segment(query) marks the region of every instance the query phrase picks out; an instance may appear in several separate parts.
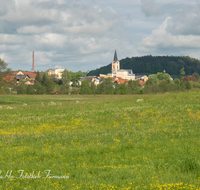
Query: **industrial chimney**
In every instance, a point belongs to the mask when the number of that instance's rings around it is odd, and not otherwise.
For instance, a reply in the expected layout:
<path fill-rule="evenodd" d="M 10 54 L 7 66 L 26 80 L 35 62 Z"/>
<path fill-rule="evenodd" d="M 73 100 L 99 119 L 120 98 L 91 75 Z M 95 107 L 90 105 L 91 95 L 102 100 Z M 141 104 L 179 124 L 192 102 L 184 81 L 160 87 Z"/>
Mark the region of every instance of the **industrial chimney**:
<path fill-rule="evenodd" d="M 33 59 L 32 68 L 32 72 L 34 72 L 34 50 L 33 52 Z"/>

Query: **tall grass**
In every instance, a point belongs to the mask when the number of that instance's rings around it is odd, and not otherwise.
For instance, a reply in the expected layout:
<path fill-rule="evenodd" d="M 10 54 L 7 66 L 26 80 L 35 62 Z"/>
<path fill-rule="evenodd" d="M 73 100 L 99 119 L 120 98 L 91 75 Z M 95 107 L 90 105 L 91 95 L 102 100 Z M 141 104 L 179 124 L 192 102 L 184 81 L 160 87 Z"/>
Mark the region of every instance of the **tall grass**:
<path fill-rule="evenodd" d="M 35 189 L 39 190 L 48 189 L 200 189 L 200 132 L 199 128 L 200 116 L 200 91 L 190 91 L 190 92 L 155 95 L 103 95 L 77 96 L 23 95 L 1 96 L 0 113 L 0 185 L 1 189 Z M 57 178 L 46 177 L 49 170 L 52 177 L 57 175 Z M 20 176 L 20 170 L 24 170 L 24 175 Z"/>

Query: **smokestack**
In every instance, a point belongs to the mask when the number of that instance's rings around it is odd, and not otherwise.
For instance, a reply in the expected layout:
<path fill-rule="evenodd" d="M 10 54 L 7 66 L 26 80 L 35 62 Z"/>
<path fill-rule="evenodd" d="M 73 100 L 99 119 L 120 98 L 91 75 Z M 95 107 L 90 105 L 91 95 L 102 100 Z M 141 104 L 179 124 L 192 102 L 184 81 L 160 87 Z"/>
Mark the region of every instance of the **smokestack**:
<path fill-rule="evenodd" d="M 34 72 L 34 50 L 33 52 L 33 59 L 32 68 L 32 72 Z"/>

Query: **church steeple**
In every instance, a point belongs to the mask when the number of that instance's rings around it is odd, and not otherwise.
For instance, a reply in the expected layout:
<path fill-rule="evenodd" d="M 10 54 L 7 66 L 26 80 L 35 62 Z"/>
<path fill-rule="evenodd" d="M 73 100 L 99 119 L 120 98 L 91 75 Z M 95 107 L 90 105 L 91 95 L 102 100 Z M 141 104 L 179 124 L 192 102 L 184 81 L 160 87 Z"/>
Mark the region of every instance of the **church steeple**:
<path fill-rule="evenodd" d="M 116 50 L 115 48 L 115 52 L 113 61 L 116 62 L 118 61 Z"/>
<path fill-rule="evenodd" d="M 120 71 L 120 63 L 118 59 L 116 50 L 115 48 L 114 58 L 112 62 L 112 74 L 116 73 L 119 69 Z"/>

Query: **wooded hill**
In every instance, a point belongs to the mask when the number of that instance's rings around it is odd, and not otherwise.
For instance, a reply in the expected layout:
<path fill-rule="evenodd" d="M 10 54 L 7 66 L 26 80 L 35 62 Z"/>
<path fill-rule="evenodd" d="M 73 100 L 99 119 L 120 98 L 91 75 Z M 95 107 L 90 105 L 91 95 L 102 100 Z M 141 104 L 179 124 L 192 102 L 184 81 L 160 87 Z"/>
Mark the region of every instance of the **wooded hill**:
<path fill-rule="evenodd" d="M 163 72 L 164 70 L 172 76 L 178 76 L 180 73 L 180 69 L 184 67 L 186 75 L 191 75 L 195 72 L 199 73 L 200 75 L 200 62 L 198 59 L 192 58 L 188 56 L 155 56 L 147 55 L 147 56 L 127 58 L 120 60 L 120 69 L 132 69 L 133 73 L 138 74 L 147 74 L 147 75 L 151 74 L 155 74 L 158 72 Z M 92 70 L 86 75 L 91 76 L 99 76 L 99 74 L 104 74 L 111 73 L 111 63 L 108 65 L 95 70 Z"/>

